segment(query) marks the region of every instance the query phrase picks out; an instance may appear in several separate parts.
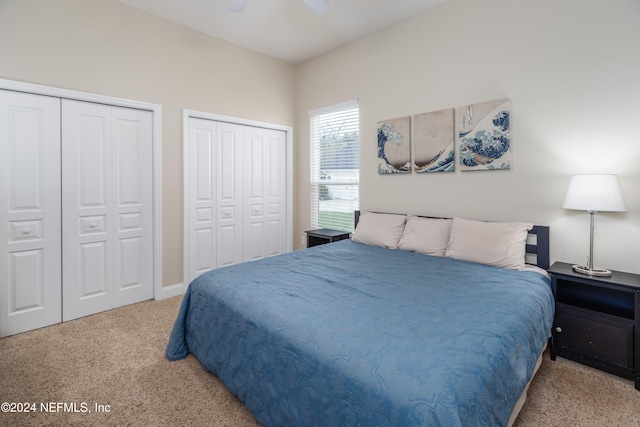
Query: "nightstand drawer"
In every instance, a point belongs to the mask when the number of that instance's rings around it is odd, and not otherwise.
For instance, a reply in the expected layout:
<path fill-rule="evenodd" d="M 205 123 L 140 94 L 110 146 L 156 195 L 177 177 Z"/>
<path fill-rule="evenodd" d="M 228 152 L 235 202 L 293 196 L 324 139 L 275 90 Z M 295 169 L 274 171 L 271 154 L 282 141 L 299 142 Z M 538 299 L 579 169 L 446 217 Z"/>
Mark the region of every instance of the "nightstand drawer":
<path fill-rule="evenodd" d="M 615 365 L 622 368 L 623 373 L 631 373 L 634 368 L 634 350 L 633 345 L 634 321 L 629 319 L 566 304 L 558 303 L 557 308 L 555 325 L 557 353 L 563 356 L 580 360 L 587 359 L 594 363 L 602 362 Z"/>

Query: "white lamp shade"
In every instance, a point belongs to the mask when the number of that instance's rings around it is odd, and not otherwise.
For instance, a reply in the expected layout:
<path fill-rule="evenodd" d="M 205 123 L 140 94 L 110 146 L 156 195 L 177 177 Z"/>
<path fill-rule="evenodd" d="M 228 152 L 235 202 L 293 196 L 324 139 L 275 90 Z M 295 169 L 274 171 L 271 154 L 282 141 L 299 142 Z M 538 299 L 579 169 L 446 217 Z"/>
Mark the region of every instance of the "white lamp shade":
<path fill-rule="evenodd" d="M 612 174 L 585 174 L 572 176 L 569 185 L 563 205 L 563 208 L 568 209 L 580 210 L 597 212 L 598 211 L 621 212 L 627 211 L 625 205 L 621 190 L 619 185 L 617 176 Z"/>

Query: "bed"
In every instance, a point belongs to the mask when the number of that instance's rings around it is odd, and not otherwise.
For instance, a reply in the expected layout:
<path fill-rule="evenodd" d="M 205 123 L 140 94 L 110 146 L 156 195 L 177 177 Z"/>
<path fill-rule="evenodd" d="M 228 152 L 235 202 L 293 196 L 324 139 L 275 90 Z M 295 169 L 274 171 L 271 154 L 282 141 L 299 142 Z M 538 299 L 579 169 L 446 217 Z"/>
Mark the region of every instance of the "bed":
<path fill-rule="evenodd" d="M 514 422 L 550 334 L 554 306 L 549 279 L 544 269 L 548 267 L 548 228 L 516 223 L 516 231 L 503 232 L 503 224 L 452 219 L 448 220 L 363 212 L 353 238 L 272 257 L 217 269 L 201 275 L 189 285 L 166 348 L 167 359 L 179 360 L 191 353 L 245 404 L 263 426 L 506 426 Z M 516 267 L 488 265 L 474 260 L 478 251 L 482 261 L 494 262 L 495 246 L 508 246 L 507 262 L 516 261 Z M 532 252 L 537 266 L 525 262 Z M 537 234 L 537 244 L 531 242 L 530 233 Z"/>

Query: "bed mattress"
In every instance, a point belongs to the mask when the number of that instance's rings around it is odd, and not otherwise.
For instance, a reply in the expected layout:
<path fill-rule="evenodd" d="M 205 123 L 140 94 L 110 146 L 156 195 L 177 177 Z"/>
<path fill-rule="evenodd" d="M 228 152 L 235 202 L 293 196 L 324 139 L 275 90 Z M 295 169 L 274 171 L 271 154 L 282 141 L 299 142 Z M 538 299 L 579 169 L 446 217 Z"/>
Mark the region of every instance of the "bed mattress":
<path fill-rule="evenodd" d="M 375 247 L 346 240 L 265 259 L 226 267 L 203 274 L 189 285 L 165 353 L 170 360 L 182 359 L 192 352 L 204 367 L 219 377 L 230 391 L 241 399 L 260 423 L 267 426 L 434 425 L 450 426 L 507 425 L 516 403 L 533 375 L 536 361 L 546 343 L 552 323 L 554 303 L 548 278 L 538 272 L 507 270 L 464 261 Z"/>

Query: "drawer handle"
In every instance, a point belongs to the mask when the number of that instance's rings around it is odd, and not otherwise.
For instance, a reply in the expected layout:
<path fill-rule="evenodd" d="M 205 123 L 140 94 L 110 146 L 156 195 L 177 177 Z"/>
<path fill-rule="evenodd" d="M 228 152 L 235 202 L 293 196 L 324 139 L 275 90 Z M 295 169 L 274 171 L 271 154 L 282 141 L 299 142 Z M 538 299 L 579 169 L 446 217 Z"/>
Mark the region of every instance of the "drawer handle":
<path fill-rule="evenodd" d="M 29 234 L 31 230 L 28 227 L 24 227 L 22 231 L 22 232 L 24 235 L 28 235 Z"/>
<path fill-rule="evenodd" d="M 555 328 L 555 329 L 557 333 L 561 333 L 562 332 L 562 328 L 558 326 Z"/>
<path fill-rule="evenodd" d="M 91 229 L 95 229 L 96 227 L 96 223 L 94 222 L 90 223 L 89 225 Z"/>

